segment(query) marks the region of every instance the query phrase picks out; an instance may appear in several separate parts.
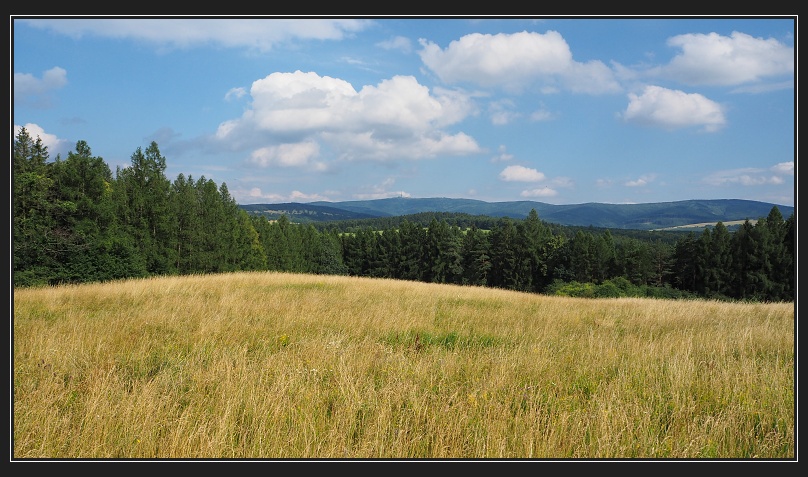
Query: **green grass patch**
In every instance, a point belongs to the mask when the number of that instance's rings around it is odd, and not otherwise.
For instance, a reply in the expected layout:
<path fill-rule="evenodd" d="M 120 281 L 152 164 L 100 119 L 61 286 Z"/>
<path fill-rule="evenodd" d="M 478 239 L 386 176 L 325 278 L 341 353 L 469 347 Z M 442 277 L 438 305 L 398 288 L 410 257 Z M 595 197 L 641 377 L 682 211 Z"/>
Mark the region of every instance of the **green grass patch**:
<path fill-rule="evenodd" d="M 384 336 L 382 340 L 385 344 L 394 348 L 412 348 L 419 351 L 428 347 L 441 348 L 448 350 L 459 350 L 482 349 L 500 346 L 503 344 L 502 340 L 494 336 L 488 335 L 462 335 L 454 331 L 443 333 L 432 333 L 427 331 L 415 330 L 410 330 L 403 332 L 391 332 Z"/>

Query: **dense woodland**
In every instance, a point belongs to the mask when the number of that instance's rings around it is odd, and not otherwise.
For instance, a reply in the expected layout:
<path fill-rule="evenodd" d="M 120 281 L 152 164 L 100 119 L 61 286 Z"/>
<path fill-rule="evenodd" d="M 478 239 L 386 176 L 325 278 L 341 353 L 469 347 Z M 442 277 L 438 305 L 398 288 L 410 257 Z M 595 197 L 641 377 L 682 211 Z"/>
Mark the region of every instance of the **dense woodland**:
<path fill-rule="evenodd" d="M 226 184 L 180 174 L 172 183 L 165 175 L 166 161 L 155 142 L 132 153 L 130 166 L 112 171 L 102 158 L 93 155 L 87 142 L 80 140 L 66 158 L 51 159 L 40 138 L 32 138 L 23 127 L 13 143 L 13 284 L 17 287 L 93 282 L 142 277 L 258 270 L 349 275 L 495 287 L 531 292 L 594 296 L 638 295 L 671 298 L 692 297 L 762 301 L 795 301 L 795 215 L 784 218 L 777 207 L 753 224 L 748 220 L 732 233 L 721 222 L 700 232 L 683 233 L 674 241 L 591 229 L 562 227 L 543 222 L 534 210 L 524 219 L 478 219 L 467 222 L 436 214 L 402 218 L 386 227 L 352 224 L 349 230 L 336 224 L 320 226 L 293 224 L 285 215 L 276 221 L 246 213 L 229 194 Z"/>

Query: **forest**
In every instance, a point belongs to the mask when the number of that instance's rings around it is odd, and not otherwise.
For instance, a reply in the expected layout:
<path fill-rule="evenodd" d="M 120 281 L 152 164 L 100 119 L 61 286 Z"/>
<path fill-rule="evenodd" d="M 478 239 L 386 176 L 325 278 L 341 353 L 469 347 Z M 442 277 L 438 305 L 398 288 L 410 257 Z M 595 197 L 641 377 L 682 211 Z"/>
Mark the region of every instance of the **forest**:
<path fill-rule="evenodd" d="M 327 224 L 319 227 L 292 223 L 285 215 L 275 221 L 246 213 L 231 196 L 225 183 L 179 174 L 173 182 L 165 176 L 166 160 L 155 141 L 133 152 L 130 166 L 116 168 L 114 174 L 102 157 L 94 156 L 87 142 L 79 140 L 67 156 L 51 159 L 46 146 L 22 127 L 13 142 L 13 196 L 12 279 L 14 288 L 96 282 L 156 276 L 202 274 L 260 270 L 360 276 L 492 287 L 537 293 L 606 297 L 633 296 L 758 301 L 795 301 L 795 221 L 793 213 L 785 219 L 775 205 L 768 215 L 730 231 L 721 223 L 668 240 L 650 235 L 614 234 L 609 230 L 564 227 L 544 222 L 533 209 L 524 219 L 503 218 L 463 222 L 442 214 L 422 214 L 380 226 Z"/>

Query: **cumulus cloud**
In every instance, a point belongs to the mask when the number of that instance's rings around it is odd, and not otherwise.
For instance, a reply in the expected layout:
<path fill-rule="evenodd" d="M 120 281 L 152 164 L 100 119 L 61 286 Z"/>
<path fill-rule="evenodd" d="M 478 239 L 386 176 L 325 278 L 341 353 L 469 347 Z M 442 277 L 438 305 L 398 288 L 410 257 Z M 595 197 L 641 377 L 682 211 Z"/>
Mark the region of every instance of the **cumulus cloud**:
<path fill-rule="evenodd" d="M 319 154 L 319 144 L 312 142 L 303 142 L 295 144 L 282 144 L 263 147 L 253 151 L 248 162 L 263 167 L 275 166 L 286 167 L 302 167 L 309 166 L 315 170 L 324 167 L 323 163 L 314 162 L 314 160 Z"/>
<path fill-rule="evenodd" d="M 724 126 L 725 120 L 723 109 L 718 103 L 712 101 L 700 94 L 667 89 L 657 86 L 646 86 L 641 95 L 632 93 L 628 95 L 629 103 L 625 111 L 622 115 L 623 119 L 629 122 L 672 130 L 686 127 L 701 126 L 706 132 L 714 132 Z"/>
<path fill-rule="evenodd" d="M 667 65 L 659 69 L 658 73 L 689 85 L 706 85 L 729 86 L 760 82 L 765 80 L 794 74 L 795 49 L 773 38 L 766 39 L 753 37 L 747 34 L 735 31 L 729 36 L 723 36 L 716 33 L 702 34 L 685 34 L 672 37 L 666 42 L 669 46 L 680 48 L 681 52 Z"/>
<path fill-rule="evenodd" d="M 549 181 L 552 186 L 544 185 L 546 186 L 521 191 L 519 196 L 527 198 L 541 198 L 554 197 L 558 195 L 558 191 L 557 188 L 570 188 L 574 187 L 574 183 L 569 177 L 558 177 Z M 544 179 L 544 174 L 538 172 L 542 179 L 538 179 L 535 181 L 540 181 Z M 524 175 L 529 178 L 533 173 L 529 172 Z M 536 172 L 530 168 L 526 170 Z M 518 173 L 513 175 L 519 175 Z"/>
<path fill-rule="evenodd" d="M 38 107 L 50 107 L 52 100 L 50 95 L 53 91 L 63 88 L 67 83 L 67 74 L 66 70 L 60 67 L 55 67 L 44 72 L 40 79 L 31 74 L 27 73 L 15 73 L 13 86 L 14 94 L 14 101 L 31 106 Z"/>
<path fill-rule="evenodd" d="M 76 38 L 91 36 L 145 41 L 166 48 L 187 48 L 212 45 L 270 51 L 275 44 L 296 40 L 341 40 L 372 25 L 372 20 L 312 18 L 286 19 L 277 18 L 239 19 L 214 18 L 198 19 L 181 19 L 167 18 L 157 19 L 117 18 L 81 19 L 72 18 L 68 19 L 38 19 L 20 20 L 32 26 Z"/>
<path fill-rule="evenodd" d="M 423 48 L 419 52 L 423 63 L 445 83 L 452 84 L 468 82 L 483 87 L 497 86 L 517 92 L 536 84 L 542 91 L 553 91 L 557 89 L 593 94 L 619 92 L 620 87 L 610 69 L 599 60 L 582 63 L 574 61 L 568 44 L 557 31 L 549 31 L 544 34 L 524 31 L 512 34 L 470 34 L 451 42 L 445 50 L 425 39 L 418 40 Z"/>
<path fill-rule="evenodd" d="M 517 165 L 507 166 L 500 174 L 500 178 L 504 181 L 529 182 L 538 182 L 544 180 L 545 176 L 543 173 L 535 169 Z"/>
<path fill-rule="evenodd" d="M 237 149 L 252 149 L 251 163 L 258 165 L 308 165 L 318 151 L 335 151 L 339 160 L 360 160 L 379 161 L 420 159 L 448 155 L 464 155 L 482 152 L 475 140 L 462 132 L 450 133 L 442 129 L 464 118 L 472 109 L 467 98 L 454 92 L 438 91 L 432 93 L 411 76 L 395 76 L 376 85 L 368 85 L 357 91 L 345 80 L 297 71 L 293 73 L 274 73 L 254 82 L 251 88 L 252 106 L 241 118 L 226 121 L 219 126 L 214 138 Z M 291 157 L 282 158 L 287 152 Z"/>
<path fill-rule="evenodd" d="M 563 84 L 564 88 L 575 93 L 597 94 L 606 93 L 615 93 L 623 90 L 615 79 L 613 71 L 598 59 L 584 63 L 572 62 L 562 76 Z"/>

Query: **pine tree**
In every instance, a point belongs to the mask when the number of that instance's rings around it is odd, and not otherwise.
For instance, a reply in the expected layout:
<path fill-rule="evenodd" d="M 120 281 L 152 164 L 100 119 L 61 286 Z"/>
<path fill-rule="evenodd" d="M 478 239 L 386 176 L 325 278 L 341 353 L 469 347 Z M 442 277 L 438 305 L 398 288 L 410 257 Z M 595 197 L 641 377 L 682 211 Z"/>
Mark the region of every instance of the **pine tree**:
<path fill-rule="evenodd" d="M 689 232 L 685 237 L 678 240 L 674 246 L 673 259 L 673 276 L 674 286 L 679 289 L 692 292 L 696 292 L 697 273 L 694 260 L 696 253 L 696 238 L 694 232 Z"/>
<path fill-rule="evenodd" d="M 789 231 L 787 226 L 778 207 L 774 206 L 765 220 L 765 225 L 768 231 L 769 240 L 766 244 L 767 263 L 769 267 L 767 274 L 771 283 L 768 299 L 788 301 L 793 299 L 793 291 L 790 285 L 793 273 L 793 257 L 788 245 L 787 235 Z"/>
<path fill-rule="evenodd" d="M 595 237 L 592 246 L 592 254 L 594 262 L 592 269 L 593 278 L 596 283 L 602 283 L 603 281 L 615 277 L 614 272 L 616 263 L 616 252 L 614 238 L 609 230 L 605 230 L 603 233 Z"/>
<path fill-rule="evenodd" d="M 784 282 L 786 286 L 783 299 L 787 301 L 796 301 L 795 276 L 796 276 L 795 247 L 795 218 L 793 213 L 784 223 L 783 246 L 785 253 L 784 262 L 782 266 L 782 272 L 785 277 Z"/>
<path fill-rule="evenodd" d="M 257 231 L 254 226 L 247 212 L 241 209 L 237 209 L 233 212 L 236 214 L 236 225 L 233 230 L 234 236 L 234 249 L 237 253 L 235 260 L 233 269 L 237 271 L 246 270 L 255 271 L 267 269 L 267 259 Z"/>
<path fill-rule="evenodd" d="M 517 244 L 518 236 L 516 227 L 513 222 L 509 217 L 503 217 L 494 227 L 491 231 L 490 239 L 491 245 L 491 269 L 488 275 L 488 285 L 493 287 L 517 290 L 520 284 L 518 271 L 519 258 L 517 254 Z"/>
<path fill-rule="evenodd" d="M 520 232 L 523 251 L 523 267 L 525 276 L 523 280 L 525 282 L 526 288 L 532 291 L 539 291 L 546 285 L 547 281 L 548 270 L 547 263 L 548 257 L 546 253 L 548 244 L 552 238 L 552 233 L 548 227 L 540 220 L 538 214 L 535 209 L 531 209 L 526 218 L 520 225 Z"/>
<path fill-rule="evenodd" d="M 13 252 L 13 279 L 15 286 L 24 286 L 46 284 L 52 280 L 52 271 L 57 265 L 57 237 L 54 233 L 53 208 L 52 195 L 53 181 L 49 174 L 47 162 L 49 158 L 47 148 L 39 137 L 34 141 L 24 126 L 19 131 L 13 144 L 13 194 L 12 198 L 13 228 L 12 244 Z"/>
<path fill-rule="evenodd" d="M 705 290 L 702 292 L 708 296 L 718 295 L 727 296 L 731 292 L 730 275 L 732 266 L 730 252 L 731 236 L 722 222 L 718 222 L 709 237 L 709 242 L 703 250 L 705 256 L 698 259 L 707 263 L 703 272 L 704 276 Z"/>
<path fill-rule="evenodd" d="M 111 195 L 112 189 L 112 176 L 109 168 L 101 157 L 93 157 L 89 145 L 84 141 L 77 141 L 74 151 L 69 152 L 66 160 L 58 160 L 52 165 L 54 182 L 54 202 L 58 204 L 57 227 L 60 232 L 62 254 L 59 261 L 62 265 L 59 280 L 67 282 L 100 281 L 126 277 L 129 272 L 126 254 L 119 256 L 113 252 L 117 237 L 117 220 Z"/>
<path fill-rule="evenodd" d="M 742 299 L 751 298 L 755 295 L 757 287 L 756 283 L 759 279 L 759 265 L 756 256 L 758 254 L 751 222 L 747 219 L 733 235 L 731 243 L 732 273 L 731 297 Z"/>
<path fill-rule="evenodd" d="M 170 216 L 169 195 L 171 184 L 165 177 L 166 161 L 160 152 L 156 142 L 152 142 L 144 153 L 139 146 L 131 157 L 131 166 L 119 170 L 119 182 L 126 190 L 124 196 L 127 201 L 122 218 L 128 233 L 132 235 L 141 255 L 145 258 L 148 274 L 170 274 L 176 272 L 175 266 L 176 260 L 173 255 L 176 248 L 171 242 L 173 217 Z"/>
<path fill-rule="evenodd" d="M 491 268 L 491 261 L 489 253 L 489 244 L 487 234 L 483 231 L 478 229 L 476 225 L 472 224 L 463 237 L 461 250 L 463 275 L 462 276 L 462 284 L 481 286 L 486 285 L 488 280 L 488 274 Z"/>
<path fill-rule="evenodd" d="M 181 172 L 173 182 L 170 197 L 170 207 L 172 216 L 175 217 L 174 236 L 173 242 L 176 248 L 174 255 L 176 261 L 174 266 L 180 275 L 201 272 L 202 268 L 198 261 L 198 253 L 203 242 L 202 237 L 204 229 L 201 219 L 200 203 L 194 181 L 192 176 L 185 177 Z"/>
<path fill-rule="evenodd" d="M 406 219 L 399 225 L 399 233 L 401 245 L 401 258 L 399 267 L 400 271 L 400 278 L 407 280 L 412 280 L 419 281 L 424 279 L 424 269 L 429 263 L 424 259 L 427 236 L 425 230 L 416 224 Z"/>
<path fill-rule="evenodd" d="M 373 275 L 388 278 L 398 278 L 400 262 L 400 239 L 399 235 L 395 229 L 389 228 L 378 233 L 376 243 L 378 250 L 380 260 L 378 270 Z"/>
<path fill-rule="evenodd" d="M 595 239 L 591 232 L 585 232 L 582 230 L 578 230 L 569 242 L 569 251 L 570 269 L 573 274 L 574 280 L 580 283 L 585 283 L 592 282 L 594 277 L 593 271 L 595 262 L 593 254 L 594 244 Z"/>
<path fill-rule="evenodd" d="M 342 258 L 340 239 L 336 231 L 333 232 L 323 232 L 319 234 L 320 246 L 320 253 L 317 259 L 315 273 L 331 275 L 347 275 L 347 268 L 344 264 Z"/>
<path fill-rule="evenodd" d="M 654 267 L 651 258 L 651 252 L 649 244 L 638 239 L 630 237 L 625 237 L 616 243 L 616 260 L 622 267 L 622 276 L 624 276 L 632 283 L 637 286 L 648 285 L 651 277 L 654 276 Z"/>

